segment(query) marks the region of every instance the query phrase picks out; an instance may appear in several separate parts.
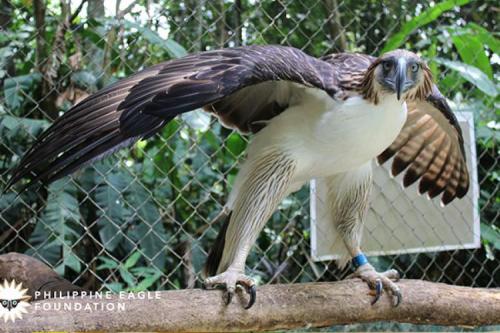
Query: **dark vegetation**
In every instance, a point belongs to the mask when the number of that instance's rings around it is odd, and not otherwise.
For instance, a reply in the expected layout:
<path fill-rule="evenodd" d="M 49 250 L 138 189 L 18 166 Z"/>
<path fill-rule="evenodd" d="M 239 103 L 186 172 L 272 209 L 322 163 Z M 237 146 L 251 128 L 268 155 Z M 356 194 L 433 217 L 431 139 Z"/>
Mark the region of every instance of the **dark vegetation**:
<path fill-rule="evenodd" d="M 380 257 L 373 261 L 381 268 L 393 267 L 400 270 L 404 277 L 433 280 L 468 286 L 499 287 L 500 212 L 498 139 L 499 133 L 497 87 L 500 43 L 495 32 L 499 8 L 491 1 L 448 0 L 441 2 L 403 0 L 387 2 L 358 0 L 303 0 L 295 1 L 205 0 L 117 2 L 116 8 L 107 8 L 99 0 L 80 1 L 0 0 L 0 190 L 9 178 L 8 171 L 53 119 L 89 94 L 146 66 L 201 50 L 249 44 L 283 44 L 298 47 L 315 56 L 346 50 L 377 54 L 399 47 L 414 50 L 429 62 L 441 90 L 449 97 L 456 111 L 473 111 L 475 120 L 480 191 L 480 209 L 483 247 L 479 249 Z M 183 288 L 199 285 L 199 276 L 207 251 L 220 226 L 211 222 L 223 205 L 247 143 L 247 138 L 223 128 L 213 119 L 197 111 L 172 122 L 158 135 L 44 188 L 23 192 L 18 198 L 14 190 L 0 196 L 0 253 L 15 251 L 39 257 L 69 280 L 90 289 L 134 290 Z M 304 189 L 284 201 L 261 235 L 248 263 L 252 275 L 260 282 L 298 282 L 340 279 L 343 275 L 332 263 L 314 263 L 310 257 L 308 190 Z"/>

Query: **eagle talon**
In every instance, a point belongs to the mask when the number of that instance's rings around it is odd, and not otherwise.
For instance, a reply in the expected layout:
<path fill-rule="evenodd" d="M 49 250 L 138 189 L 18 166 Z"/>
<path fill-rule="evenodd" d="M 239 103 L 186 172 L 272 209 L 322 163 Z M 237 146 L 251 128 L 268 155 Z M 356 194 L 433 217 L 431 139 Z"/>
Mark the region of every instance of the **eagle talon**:
<path fill-rule="evenodd" d="M 398 286 L 392 281 L 398 281 L 400 277 L 398 272 L 393 269 L 380 273 L 379 273 L 368 263 L 357 268 L 355 272 L 351 274 L 347 277 L 348 279 L 359 278 L 368 284 L 368 285 L 375 293 L 374 299 L 370 302 L 372 306 L 379 301 L 384 289 L 392 296 L 392 304 L 395 308 L 402 302 L 402 295 Z"/>
<path fill-rule="evenodd" d="M 207 278 L 204 282 L 204 289 L 212 289 L 221 286 L 226 289 L 224 296 L 224 301 L 226 305 L 229 305 L 232 301 L 236 288 L 241 287 L 249 294 L 250 298 L 248 304 L 243 308 L 248 309 L 255 303 L 256 297 L 256 287 L 254 281 L 250 278 L 239 272 L 234 270 L 229 270 L 227 271 L 215 276 Z"/>
<path fill-rule="evenodd" d="M 256 300 L 256 287 L 255 285 L 251 285 L 251 286 L 247 288 L 247 292 L 250 296 L 249 302 L 248 303 L 245 307 L 245 309 L 249 309 L 252 307 Z"/>
<path fill-rule="evenodd" d="M 233 291 L 227 290 L 225 294 L 226 294 L 225 296 L 226 300 L 225 298 L 225 304 L 228 305 L 231 303 L 234 293 Z"/>
<path fill-rule="evenodd" d="M 393 291 L 393 306 L 396 307 L 400 304 L 402 300 L 402 296 L 400 291 L 398 289 Z"/>
<path fill-rule="evenodd" d="M 383 286 L 382 281 L 378 278 L 375 283 L 375 296 L 371 303 L 371 305 L 373 305 L 379 300 L 381 295 L 383 291 Z"/>

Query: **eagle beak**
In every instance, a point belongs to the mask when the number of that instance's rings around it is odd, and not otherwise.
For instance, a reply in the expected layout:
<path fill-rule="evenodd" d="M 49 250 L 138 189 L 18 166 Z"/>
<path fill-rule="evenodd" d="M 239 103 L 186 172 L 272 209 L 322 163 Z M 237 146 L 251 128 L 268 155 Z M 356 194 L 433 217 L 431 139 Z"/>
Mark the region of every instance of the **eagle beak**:
<path fill-rule="evenodd" d="M 402 92 L 403 92 L 406 79 L 407 65 L 405 60 L 404 59 L 400 59 L 397 66 L 396 71 L 395 85 L 397 97 L 398 100 L 400 100 Z"/>

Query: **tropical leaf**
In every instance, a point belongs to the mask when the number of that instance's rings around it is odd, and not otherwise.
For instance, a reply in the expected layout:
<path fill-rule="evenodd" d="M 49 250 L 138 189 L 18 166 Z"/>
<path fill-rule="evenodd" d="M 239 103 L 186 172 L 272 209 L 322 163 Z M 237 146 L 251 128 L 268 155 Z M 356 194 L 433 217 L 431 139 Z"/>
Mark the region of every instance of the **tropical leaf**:
<path fill-rule="evenodd" d="M 117 293 L 124 290 L 123 289 L 123 284 L 119 282 L 113 282 L 109 283 L 106 283 L 104 284 L 107 289 L 113 292 Z"/>
<path fill-rule="evenodd" d="M 483 47 L 483 43 L 476 37 L 472 35 L 464 34 L 462 35 L 456 35 L 452 36 L 452 40 L 463 62 L 469 65 L 475 66 L 488 76 L 489 80 L 493 78 L 493 73 L 489 58 L 487 57 Z"/>
<path fill-rule="evenodd" d="M 97 79 L 95 75 L 91 72 L 89 71 L 76 71 L 78 72 L 74 72 L 71 76 L 71 80 L 78 86 L 91 92 L 96 90 L 97 88 Z"/>
<path fill-rule="evenodd" d="M 75 255 L 75 244 L 79 239 L 81 234 L 79 204 L 75 195 L 76 187 L 70 182 L 68 176 L 55 182 L 49 186 L 49 194 L 45 208 L 35 230 L 30 238 L 30 242 L 35 248 L 44 258 L 52 257 L 54 260 L 57 252 L 62 261 L 55 269 L 59 274 L 64 275 L 67 266 L 76 272 L 81 272 L 81 265 L 80 261 Z"/>
<path fill-rule="evenodd" d="M 30 95 L 30 91 L 34 84 L 38 83 L 42 76 L 38 73 L 33 73 L 31 74 L 23 75 L 5 79 L 4 82 L 4 89 L 5 101 L 6 105 L 12 109 L 15 109 L 19 108 L 24 100 L 26 95 Z"/>
<path fill-rule="evenodd" d="M 233 133 L 227 137 L 226 142 L 226 144 L 225 142 L 227 148 L 233 155 L 233 157 L 238 157 L 243 153 L 245 149 L 247 144 L 245 140 L 237 133 Z"/>
<path fill-rule="evenodd" d="M 3 69 L 7 66 L 9 58 L 15 54 L 15 51 L 13 45 L 7 45 L 7 46 L 0 48 L 0 78 L 3 78 L 7 72 Z"/>
<path fill-rule="evenodd" d="M 124 177 L 121 173 L 114 171 L 110 174 L 102 173 L 104 177 L 97 187 L 95 197 L 96 203 L 99 209 L 97 214 L 99 218 L 97 222 L 99 229 L 99 234 L 104 247 L 109 251 L 114 251 L 123 239 L 124 231 L 120 229 L 130 214 L 124 202 L 122 194 L 128 185 Z M 106 170 L 102 163 L 100 170 Z"/>
<path fill-rule="evenodd" d="M 162 48 L 168 52 L 171 57 L 175 58 L 179 58 L 187 55 L 187 51 L 178 43 L 171 39 L 165 39 L 161 37 L 158 33 L 152 30 L 146 26 L 133 22 L 129 21 L 125 21 L 124 26 L 129 29 L 136 29 L 140 32 L 143 37 L 151 43 L 156 45 Z"/>
<path fill-rule="evenodd" d="M 136 285 L 134 287 L 128 288 L 128 291 L 133 292 L 139 292 L 148 290 L 155 282 L 159 280 L 162 275 L 160 271 L 155 273 L 147 276 Z"/>
<path fill-rule="evenodd" d="M 488 242 L 488 244 L 497 249 L 498 250 L 500 250 L 500 229 L 497 227 L 483 223 L 482 222 L 480 226 L 481 230 L 481 237 Z"/>
<path fill-rule="evenodd" d="M 443 13 L 452 9 L 457 6 L 462 6 L 470 2 L 472 0 L 447 0 L 442 2 L 441 2 L 430 8 L 424 11 L 419 15 L 413 18 L 409 21 L 404 24 L 399 31 L 387 40 L 384 47 L 381 52 L 382 53 L 395 49 L 401 46 L 412 33 L 417 29 L 432 22 L 442 15 Z"/>
<path fill-rule="evenodd" d="M 137 280 L 125 267 L 121 266 L 119 266 L 119 271 L 120 275 L 123 280 L 129 287 L 135 285 Z"/>
<path fill-rule="evenodd" d="M 128 270 L 135 266 L 141 257 L 142 256 L 140 252 L 137 251 L 132 254 L 128 258 L 123 265 L 125 269 L 126 268 Z"/>
<path fill-rule="evenodd" d="M 172 57 L 179 58 L 184 56 L 187 55 L 187 51 L 178 43 L 175 41 L 171 39 L 167 39 L 164 43 L 165 43 L 164 47 L 169 53 Z"/>
<path fill-rule="evenodd" d="M 466 25 L 466 28 L 468 28 L 474 32 L 479 40 L 484 44 L 488 46 L 491 50 L 497 54 L 500 54 L 500 40 L 495 37 L 494 34 L 490 32 L 484 28 L 475 23 L 471 22 Z"/>
<path fill-rule="evenodd" d="M 35 138 L 45 129 L 51 124 L 48 121 L 37 119 L 18 117 L 7 115 L 3 115 L 0 119 L 0 131 L 4 129 L 8 130 L 10 132 L 10 136 L 18 135 L 20 130 L 23 130 L 24 132 L 29 134 L 30 138 Z"/>
<path fill-rule="evenodd" d="M 130 222 L 134 224 L 134 228 L 131 228 L 127 234 L 142 251 L 148 261 L 152 261 L 155 267 L 160 269 L 164 267 L 165 263 L 165 259 L 164 250 L 168 239 L 167 232 L 162 222 L 160 213 L 149 193 L 143 187 L 136 182 L 133 182 L 126 198 L 127 202 L 131 207 L 130 209 L 134 211 L 130 218 Z"/>
<path fill-rule="evenodd" d="M 473 84 L 479 89 L 489 96 L 496 97 L 498 93 L 497 89 L 495 85 L 488 77 L 488 76 L 476 67 L 457 61 L 453 61 L 445 59 L 439 58 L 435 58 L 434 61 L 447 67 L 457 72 L 466 80 Z"/>
<path fill-rule="evenodd" d="M 120 265 L 117 262 L 107 257 L 101 256 L 100 256 L 97 258 L 103 262 L 95 268 L 97 269 L 95 270 L 113 269 L 115 269 Z"/>

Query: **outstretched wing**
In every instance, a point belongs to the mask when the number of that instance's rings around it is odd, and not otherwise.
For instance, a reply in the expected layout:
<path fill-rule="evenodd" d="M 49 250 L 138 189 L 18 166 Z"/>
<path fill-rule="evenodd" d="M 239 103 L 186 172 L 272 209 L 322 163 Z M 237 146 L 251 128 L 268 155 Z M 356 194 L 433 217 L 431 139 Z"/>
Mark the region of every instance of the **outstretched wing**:
<path fill-rule="evenodd" d="M 408 103 L 408 118 L 401 132 L 393 144 L 377 157 L 380 164 L 384 163 L 393 156 L 392 173 L 395 176 L 406 170 L 403 180 L 404 187 L 409 186 L 419 179 L 419 194 L 428 193 L 429 197 L 433 198 L 444 192 L 440 201 L 446 205 L 455 198 L 462 198 L 467 193 L 469 186 L 469 177 L 466 162 L 462 132 L 457 120 L 445 99 L 434 84 L 432 93 L 423 101 L 416 101 Z"/>
<path fill-rule="evenodd" d="M 363 79 L 367 70 L 376 59 L 375 57 L 369 55 L 357 53 L 332 53 L 321 58 L 321 59 L 333 65 L 336 70 L 336 77 L 338 81 L 338 85 L 343 91 L 348 92 L 352 91 L 355 92 L 362 90 Z"/>
<path fill-rule="evenodd" d="M 151 67 L 118 82 L 90 96 L 57 119 L 51 127 L 46 130 L 22 159 L 18 167 L 14 169 L 8 187 L 23 178 L 29 178 L 32 183 L 37 181 L 50 182 L 64 176 L 89 163 L 136 141 L 153 135 L 178 114 L 203 107 L 216 114 L 224 124 L 246 132 L 259 130 L 263 120 L 268 120 L 286 108 L 291 96 L 290 82 L 323 90 L 332 95 L 337 91 L 334 66 L 324 61 L 311 57 L 297 49 L 279 46 L 251 46 L 205 52 L 170 61 Z"/>

